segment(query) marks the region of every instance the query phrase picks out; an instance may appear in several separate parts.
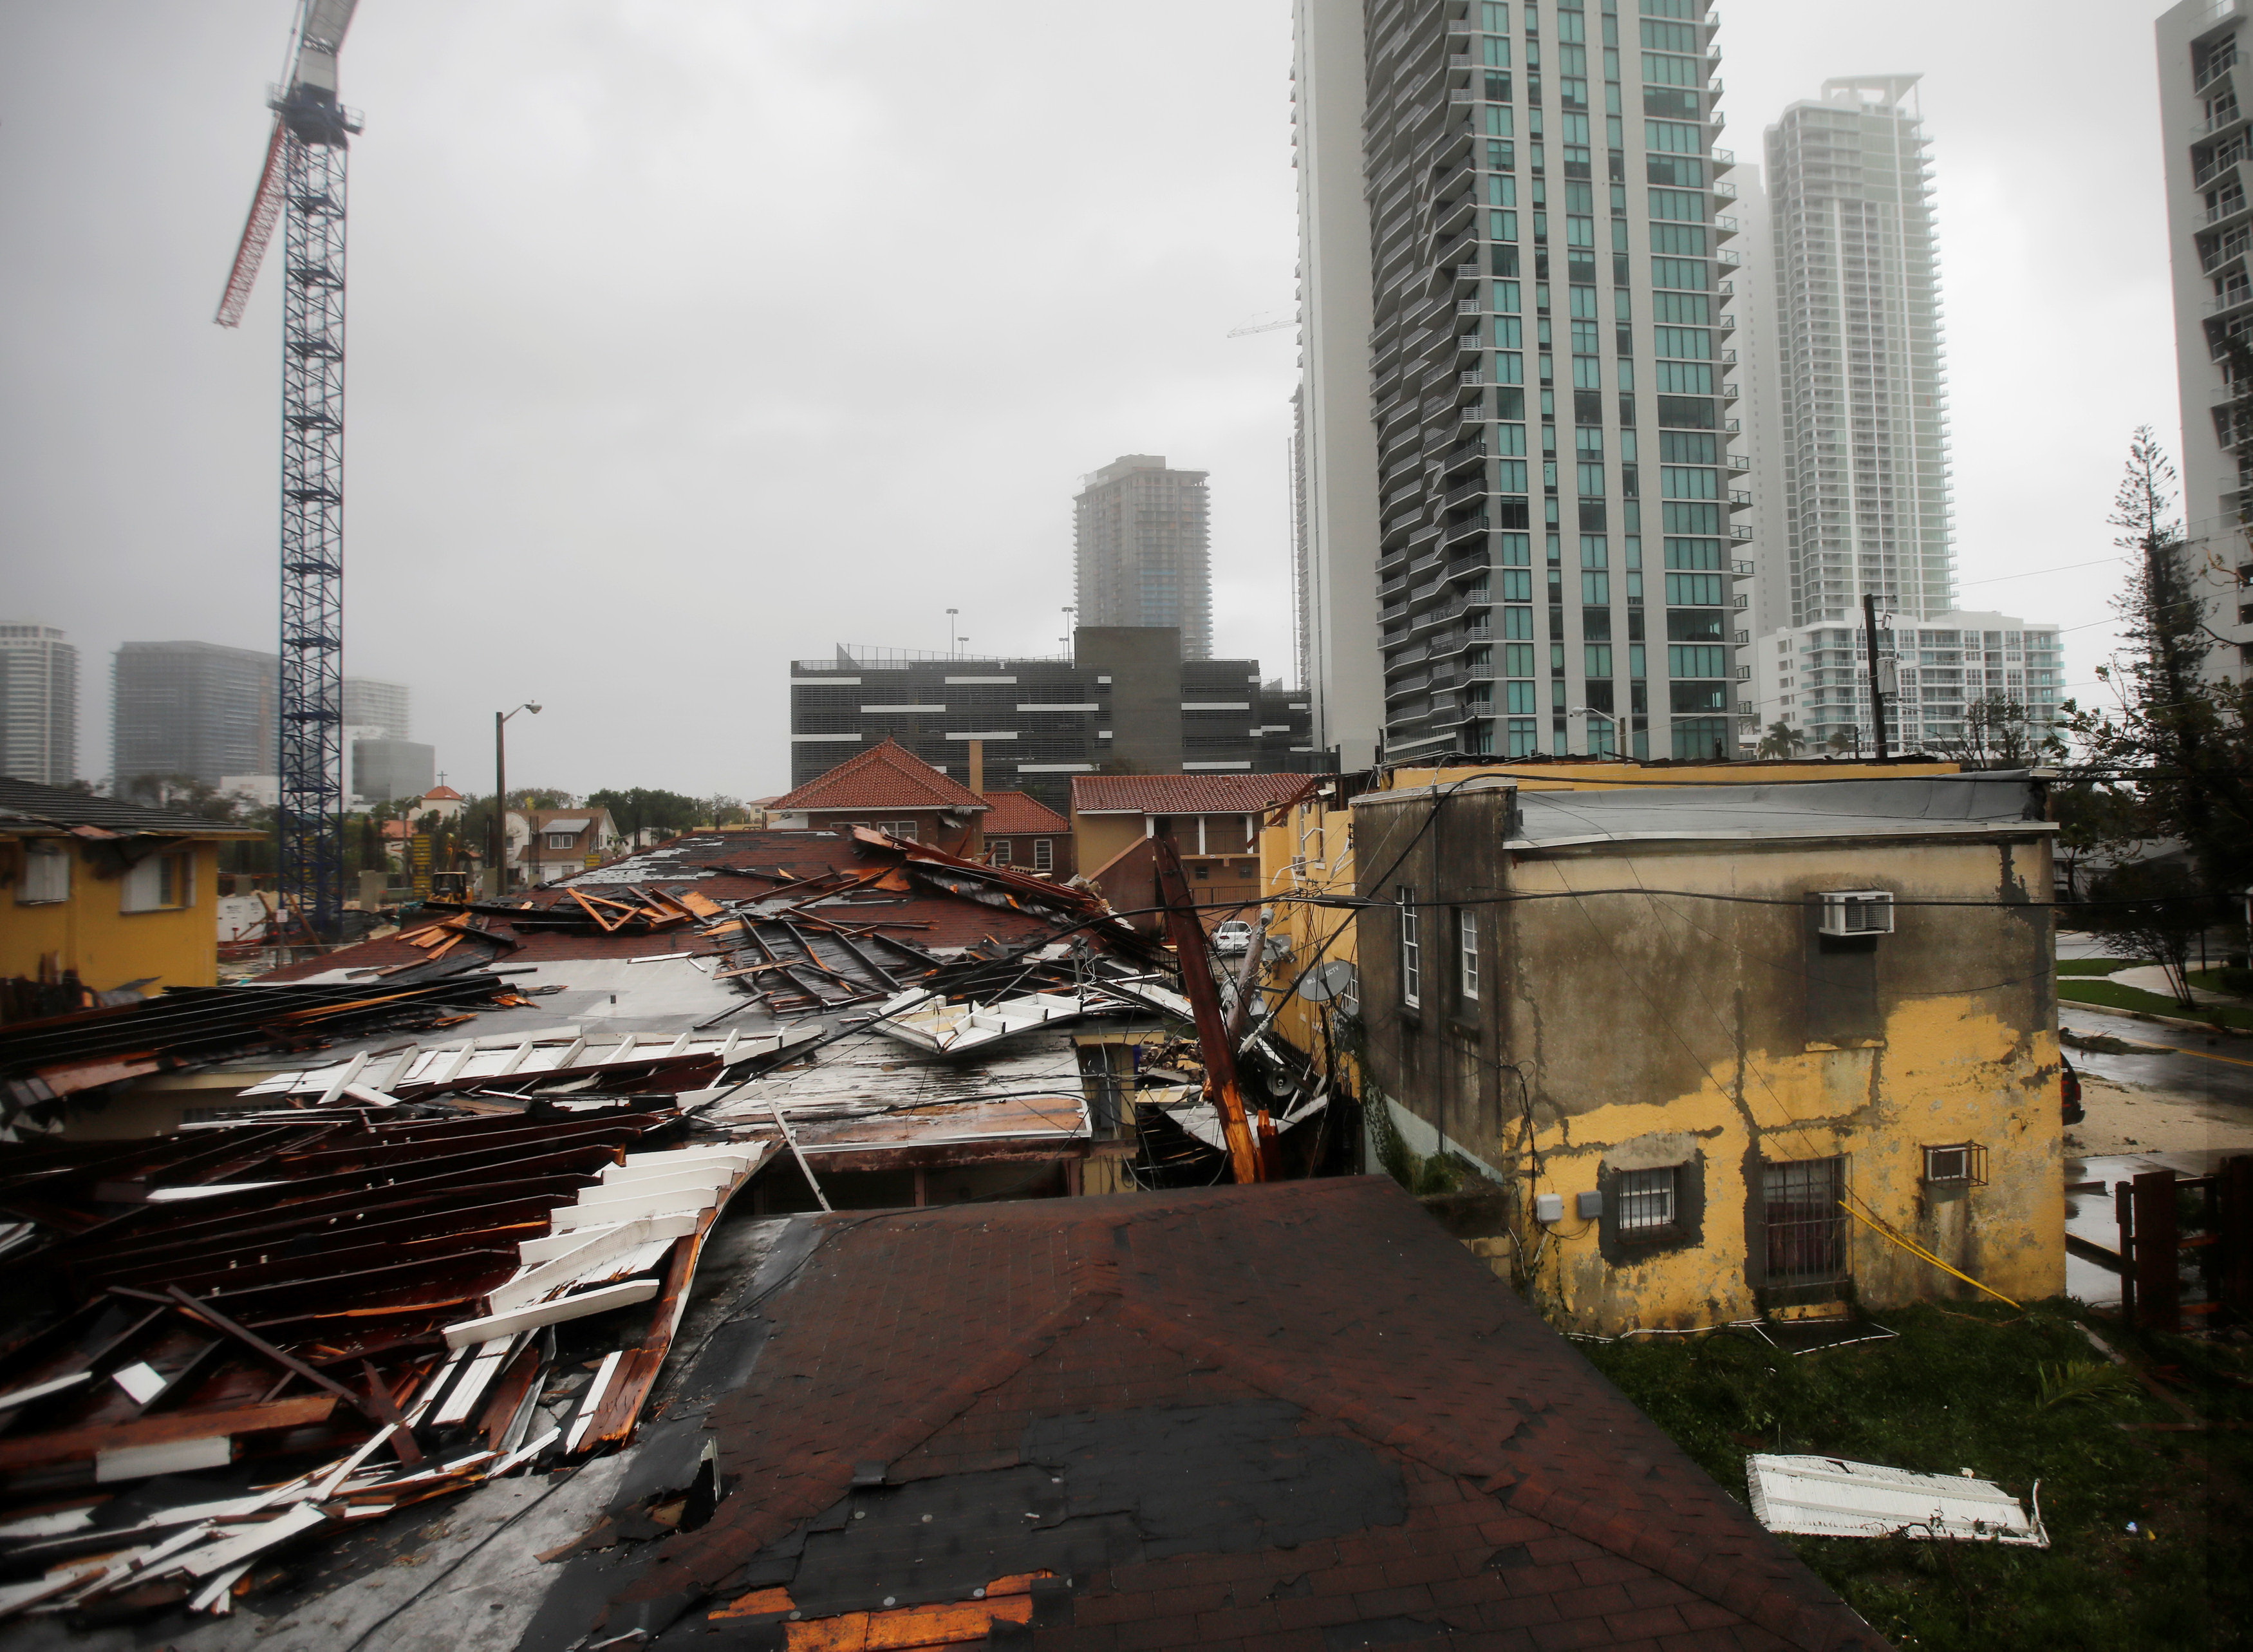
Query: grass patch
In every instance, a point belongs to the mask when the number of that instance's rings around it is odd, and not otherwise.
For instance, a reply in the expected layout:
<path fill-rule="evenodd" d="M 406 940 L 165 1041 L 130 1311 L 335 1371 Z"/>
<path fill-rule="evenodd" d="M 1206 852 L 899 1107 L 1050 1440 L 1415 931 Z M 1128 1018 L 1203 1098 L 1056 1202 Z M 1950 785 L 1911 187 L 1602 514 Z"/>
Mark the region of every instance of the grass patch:
<path fill-rule="evenodd" d="M 2242 997 L 2253 997 L 2253 969 L 2239 966 L 2218 965 L 2210 968 L 2187 971 L 2187 978 L 2192 985 L 2210 991 Z"/>
<path fill-rule="evenodd" d="M 2019 1314 L 1996 1304 L 1915 1305 L 1880 1315 L 1899 1339 L 1791 1356 L 1745 1333 L 1583 1347 L 1594 1362 L 1732 1494 L 1746 1498 L 1745 1458 L 1761 1451 L 1831 1454 L 1925 1472 L 1953 1474 L 1967 1467 L 2026 1500 L 2038 1478 L 2048 1551 L 1887 1539 L 1784 1538 L 1807 1563 L 1897 1647 L 1970 1652 L 2198 1649 L 2230 1644 L 2253 1616 L 2241 1550 L 2253 1512 L 2253 1434 L 2231 1431 L 2194 1434 L 2122 1430 L 2114 1424 L 2178 1419 L 2139 1385 L 2123 1385 L 2089 1369 L 2096 1354 L 2077 1328 L 2078 1305 L 2054 1300 Z M 2253 1364 L 2243 1349 L 2131 1334 L 2099 1321 L 2100 1335 L 2151 1370 L 2208 1419 L 2253 1418 Z"/>
<path fill-rule="evenodd" d="M 2060 981 L 2057 990 L 2061 1000 L 2095 1004 L 2181 1019 L 2206 1021 L 2220 1027 L 2253 1030 L 2253 1006 L 2206 1004 L 2187 1007 L 2170 996 L 2123 986 L 2108 980 L 2067 979 Z"/>
<path fill-rule="evenodd" d="M 2120 958 L 2075 958 L 2057 960 L 2056 973 L 2061 976 L 2105 976 L 2126 968 L 2138 966 L 2146 960 Z"/>

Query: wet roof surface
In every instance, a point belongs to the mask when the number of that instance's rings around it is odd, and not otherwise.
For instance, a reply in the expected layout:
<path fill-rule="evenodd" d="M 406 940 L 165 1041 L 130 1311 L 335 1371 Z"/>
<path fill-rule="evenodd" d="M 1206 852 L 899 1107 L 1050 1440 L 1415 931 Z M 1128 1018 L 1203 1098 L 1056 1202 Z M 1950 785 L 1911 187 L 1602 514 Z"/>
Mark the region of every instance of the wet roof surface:
<path fill-rule="evenodd" d="M 555 1649 L 639 1628 L 664 1648 L 929 1644 L 942 1638 L 1092 1649 L 1257 1645 L 1314 1652 L 1430 1640 L 1459 1647 L 1881 1647 L 1885 1644 L 1493 1276 L 1387 1181 L 1358 1179 L 797 1219 L 681 1384 L 643 1451 L 689 1462 L 708 1439 L 729 1490 L 701 1528 L 584 1553 L 559 1570 L 520 1646 Z"/>

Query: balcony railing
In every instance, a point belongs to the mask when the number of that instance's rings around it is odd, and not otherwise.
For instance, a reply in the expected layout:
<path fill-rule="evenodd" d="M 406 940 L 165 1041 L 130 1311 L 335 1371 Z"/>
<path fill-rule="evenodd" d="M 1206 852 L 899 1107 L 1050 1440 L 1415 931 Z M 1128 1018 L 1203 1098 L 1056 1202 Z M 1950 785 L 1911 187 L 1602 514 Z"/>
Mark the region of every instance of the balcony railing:
<path fill-rule="evenodd" d="M 1750 541 L 1754 537 L 1752 530 L 1748 526 L 1739 524 L 1732 524 L 1729 530 L 1730 540 L 1741 542 Z"/>

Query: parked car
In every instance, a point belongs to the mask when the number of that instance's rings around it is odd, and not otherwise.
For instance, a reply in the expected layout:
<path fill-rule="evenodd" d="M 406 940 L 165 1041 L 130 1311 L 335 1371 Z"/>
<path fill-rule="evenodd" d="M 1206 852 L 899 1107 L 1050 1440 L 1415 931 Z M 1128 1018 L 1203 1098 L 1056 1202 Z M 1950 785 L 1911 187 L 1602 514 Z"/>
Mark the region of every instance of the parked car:
<path fill-rule="evenodd" d="M 1212 935 L 1216 951 L 1221 956 L 1237 956 L 1244 954 L 1249 948 L 1252 932 L 1250 924 L 1241 920 L 1227 920 L 1218 925 Z"/>
<path fill-rule="evenodd" d="M 2068 1126 L 2082 1122 L 2085 1118 L 2085 1111 L 2082 1100 L 2082 1085 L 2077 1073 L 2068 1057 L 2061 1051 L 2062 1122 Z"/>

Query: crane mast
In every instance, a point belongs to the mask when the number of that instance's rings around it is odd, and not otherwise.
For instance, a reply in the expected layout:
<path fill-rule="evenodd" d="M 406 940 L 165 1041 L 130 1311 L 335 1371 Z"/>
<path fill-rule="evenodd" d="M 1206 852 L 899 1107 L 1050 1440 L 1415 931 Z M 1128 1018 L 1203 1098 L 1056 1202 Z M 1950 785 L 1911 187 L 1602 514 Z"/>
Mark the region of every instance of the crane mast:
<path fill-rule="evenodd" d="M 336 56 L 357 0 L 308 0 L 300 15 L 289 81 L 272 101 L 276 118 L 267 160 L 217 319 L 223 325 L 237 325 L 277 218 L 283 229 L 283 318 L 280 551 L 280 673 L 277 699 L 279 797 L 276 819 L 278 890 L 299 922 L 323 941 L 338 938 L 344 898 L 343 602 L 346 176 L 349 141 L 360 122 L 337 100 Z"/>

